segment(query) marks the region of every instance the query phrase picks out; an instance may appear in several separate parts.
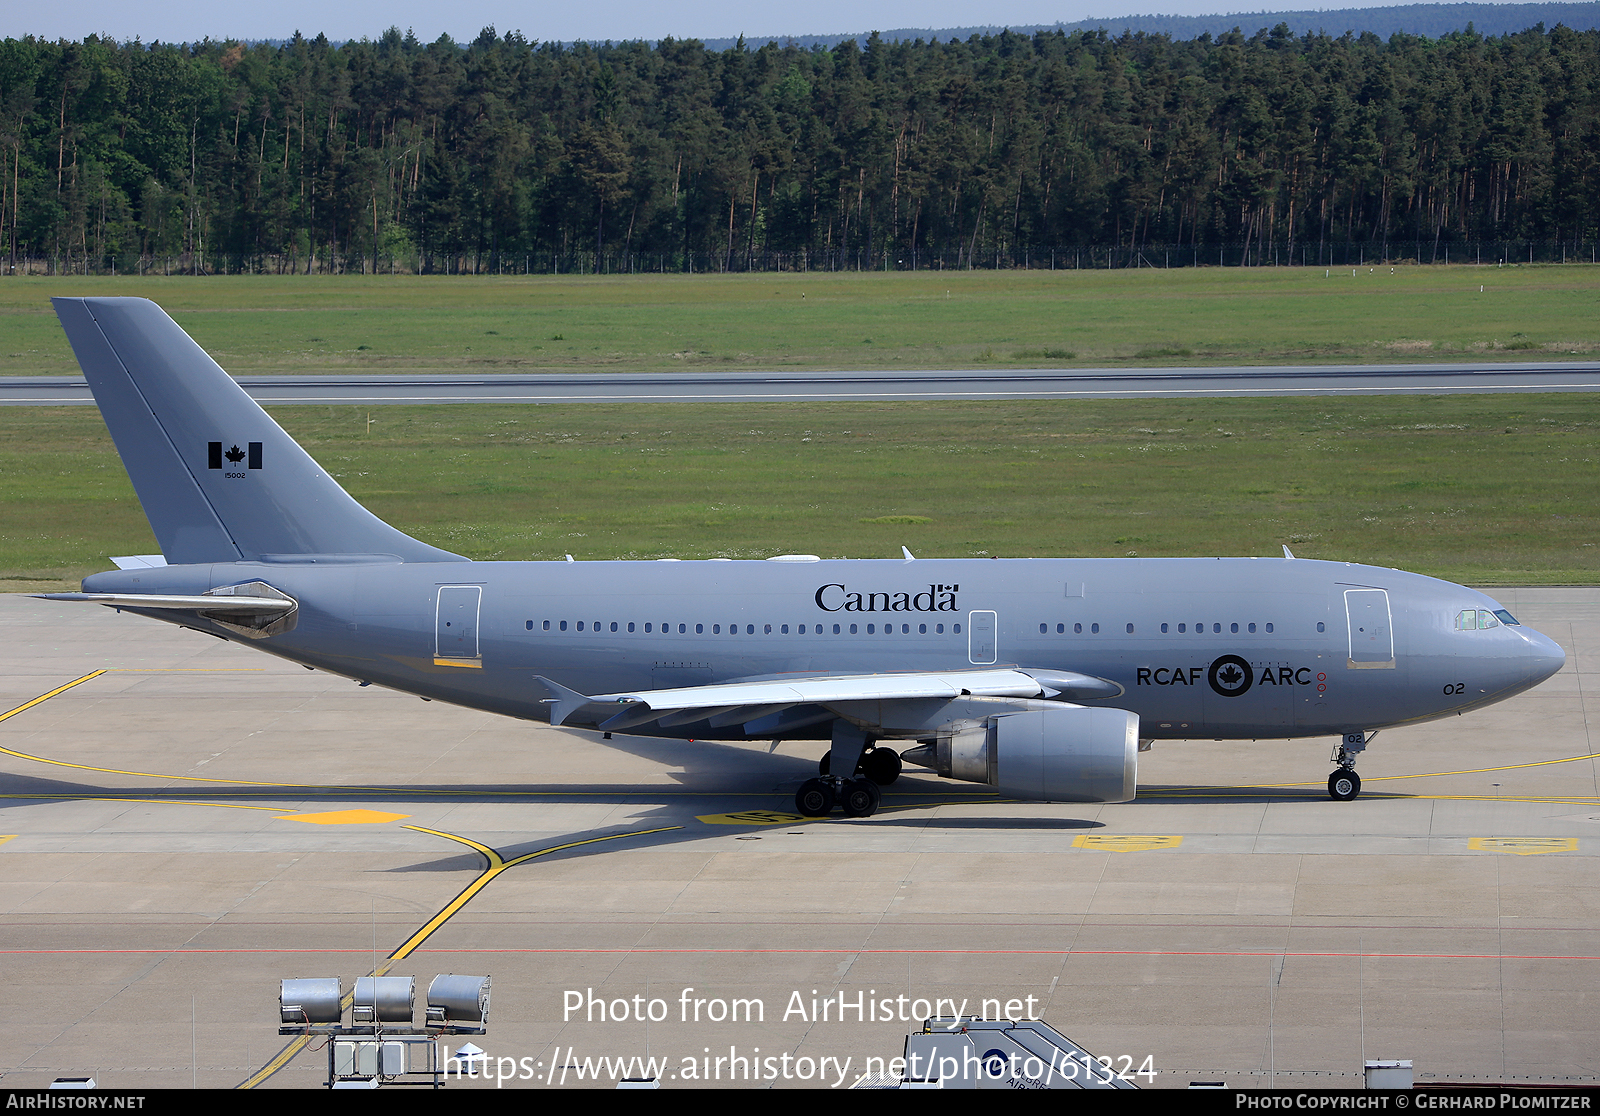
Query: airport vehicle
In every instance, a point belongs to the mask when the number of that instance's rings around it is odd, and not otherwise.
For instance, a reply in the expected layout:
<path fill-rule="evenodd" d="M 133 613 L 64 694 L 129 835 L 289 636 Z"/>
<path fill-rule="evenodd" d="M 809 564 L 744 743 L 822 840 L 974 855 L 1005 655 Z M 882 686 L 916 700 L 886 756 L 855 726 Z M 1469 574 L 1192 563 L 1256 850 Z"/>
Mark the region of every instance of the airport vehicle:
<path fill-rule="evenodd" d="M 905 761 L 1025 799 L 1122 802 L 1135 796 L 1138 749 L 1156 739 L 1339 737 L 1328 793 L 1344 801 L 1359 795 L 1355 762 L 1378 729 L 1462 713 L 1525 691 L 1562 668 L 1564 652 L 1480 592 L 1420 575 L 1347 563 L 1282 558 L 989 560 L 827 560 L 791 554 L 764 561 L 474 562 L 407 536 L 364 510 L 153 302 L 130 298 L 55 298 L 54 303 L 163 552 L 84 579 L 82 593 L 45 594 L 49 599 L 96 602 L 254 646 L 298 663 L 421 696 L 559 726 L 689 739 L 830 739 L 823 771 L 795 794 L 802 814 L 870 816 Z"/>

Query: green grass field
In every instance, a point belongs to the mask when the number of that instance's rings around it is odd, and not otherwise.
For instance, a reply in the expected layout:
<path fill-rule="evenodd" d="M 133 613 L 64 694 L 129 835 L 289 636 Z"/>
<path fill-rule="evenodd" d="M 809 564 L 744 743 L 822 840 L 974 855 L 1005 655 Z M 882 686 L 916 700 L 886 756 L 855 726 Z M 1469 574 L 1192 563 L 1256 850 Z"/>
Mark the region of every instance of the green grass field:
<path fill-rule="evenodd" d="M 853 557 L 897 557 L 902 543 L 919 556 L 1277 555 L 1285 542 L 1299 555 L 1402 567 L 1474 584 L 1555 584 L 1600 582 L 1595 499 L 1600 490 L 1600 399 L 1571 395 L 968 403 L 372 407 L 283 407 L 273 413 L 357 498 L 386 520 L 435 544 L 478 559 L 764 557 L 787 551 Z M 97 413 L 88 408 L 0 408 L 0 570 L 13 590 L 56 583 L 109 567 L 105 557 L 157 549 Z"/>
<path fill-rule="evenodd" d="M 0 281 L 0 374 L 69 374 L 78 371 L 47 300 L 53 294 L 137 294 L 157 300 L 233 373 L 358 372 L 660 371 L 693 367 L 839 369 L 1427 361 L 1435 359 L 1561 359 L 1600 352 L 1600 267 L 1575 265 L 1503 268 L 1466 266 L 1325 270 L 1292 268 L 596 277 L 440 277 L 14 278 Z"/>

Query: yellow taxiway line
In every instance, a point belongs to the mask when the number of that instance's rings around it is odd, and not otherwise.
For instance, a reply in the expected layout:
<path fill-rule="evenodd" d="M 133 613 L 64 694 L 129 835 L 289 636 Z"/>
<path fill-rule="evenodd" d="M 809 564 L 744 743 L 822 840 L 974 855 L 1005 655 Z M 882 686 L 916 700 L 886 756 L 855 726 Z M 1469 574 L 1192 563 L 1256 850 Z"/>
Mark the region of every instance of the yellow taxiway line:
<path fill-rule="evenodd" d="M 482 872 L 437 913 L 386 958 L 384 963 L 375 969 L 373 976 L 382 976 L 397 962 L 406 958 L 469 902 L 502 872 L 541 857 L 588 845 L 678 830 L 683 826 L 672 826 L 600 836 L 550 847 L 507 859 L 491 847 L 463 836 L 420 826 L 403 826 L 403 828 L 440 837 L 466 845 L 484 856 L 487 863 Z M 282 1068 L 309 1044 L 313 1036 L 303 1035 L 295 1038 L 269 1062 L 239 1085 L 239 1089 L 252 1089 Z M 353 1001 L 353 990 L 343 998 L 342 1008 L 347 1009 Z"/>

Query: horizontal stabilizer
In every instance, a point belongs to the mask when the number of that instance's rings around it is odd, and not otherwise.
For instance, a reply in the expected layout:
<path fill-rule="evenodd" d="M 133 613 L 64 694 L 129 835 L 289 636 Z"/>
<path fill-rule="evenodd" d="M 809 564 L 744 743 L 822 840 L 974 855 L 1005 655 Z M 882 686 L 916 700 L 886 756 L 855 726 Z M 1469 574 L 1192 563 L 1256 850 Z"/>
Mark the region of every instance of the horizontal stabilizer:
<path fill-rule="evenodd" d="M 226 596 L 115 593 L 63 592 L 31 595 L 47 600 L 92 603 L 121 608 L 165 609 L 214 613 L 226 615 L 277 615 L 296 609 L 296 602 L 291 599 L 231 595 Z"/>
<path fill-rule="evenodd" d="M 71 602 L 94 603 L 117 608 L 166 610 L 195 613 L 200 617 L 214 622 L 229 631 L 253 640 L 265 639 L 291 630 L 297 625 L 298 601 L 263 582 L 253 581 L 248 583 L 219 587 L 202 594 L 169 594 L 90 592 L 34 594 L 43 599 Z"/>
<path fill-rule="evenodd" d="M 162 568 L 168 565 L 163 554 L 149 555 L 113 556 L 110 560 L 120 569 Z"/>

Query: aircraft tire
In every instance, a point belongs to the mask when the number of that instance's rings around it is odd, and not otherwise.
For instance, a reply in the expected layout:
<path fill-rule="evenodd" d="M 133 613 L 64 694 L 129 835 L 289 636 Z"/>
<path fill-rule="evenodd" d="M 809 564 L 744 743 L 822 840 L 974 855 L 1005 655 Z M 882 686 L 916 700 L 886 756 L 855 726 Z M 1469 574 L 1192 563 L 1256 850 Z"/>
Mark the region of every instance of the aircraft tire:
<path fill-rule="evenodd" d="M 878 746 L 864 756 L 861 767 L 863 774 L 870 780 L 882 788 L 892 785 L 898 778 L 902 770 L 902 764 L 899 754 L 892 749 Z"/>
<path fill-rule="evenodd" d="M 846 782 L 841 799 L 841 805 L 846 816 L 853 817 L 869 817 L 876 811 L 881 800 L 881 795 L 877 784 L 870 779 L 858 779 Z"/>
<path fill-rule="evenodd" d="M 835 798 L 832 788 L 821 779 L 811 779 L 802 784 L 795 796 L 796 811 L 805 817 L 826 817 L 831 813 L 835 804 Z"/>
<path fill-rule="evenodd" d="M 1352 769 L 1340 769 L 1333 772 L 1328 778 L 1328 792 L 1331 798 L 1337 801 L 1353 801 L 1359 796 L 1361 785 L 1360 776 Z"/>

